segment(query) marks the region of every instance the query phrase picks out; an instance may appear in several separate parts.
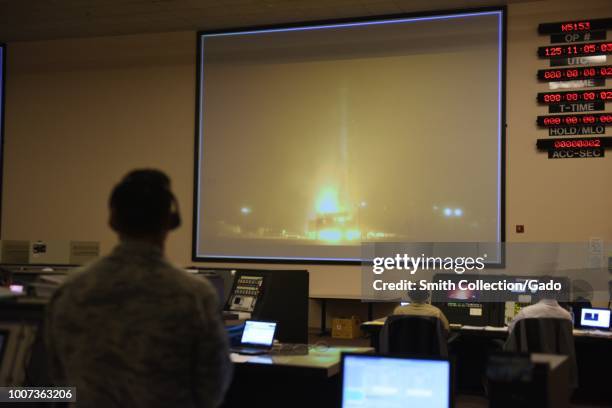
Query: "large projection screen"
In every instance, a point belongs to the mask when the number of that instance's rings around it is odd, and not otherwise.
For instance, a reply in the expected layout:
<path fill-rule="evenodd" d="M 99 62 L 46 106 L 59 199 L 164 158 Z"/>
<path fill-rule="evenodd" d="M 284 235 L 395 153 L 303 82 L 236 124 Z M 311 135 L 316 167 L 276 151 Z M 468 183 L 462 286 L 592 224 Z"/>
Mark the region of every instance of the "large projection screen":
<path fill-rule="evenodd" d="M 293 262 L 360 262 L 362 242 L 501 242 L 504 238 L 503 196 L 504 184 L 504 9 L 483 10 L 362 20 L 349 22 L 198 33 L 196 153 L 193 258 L 200 261 Z"/>
<path fill-rule="evenodd" d="M 4 92 L 4 88 L 6 60 L 6 49 L 4 44 L 0 43 L 0 203 L 2 200 L 2 174 L 3 164 L 4 142 L 4 107 L 5 101 Z M 0 229 L 1 231 L 1 224 Z"/>

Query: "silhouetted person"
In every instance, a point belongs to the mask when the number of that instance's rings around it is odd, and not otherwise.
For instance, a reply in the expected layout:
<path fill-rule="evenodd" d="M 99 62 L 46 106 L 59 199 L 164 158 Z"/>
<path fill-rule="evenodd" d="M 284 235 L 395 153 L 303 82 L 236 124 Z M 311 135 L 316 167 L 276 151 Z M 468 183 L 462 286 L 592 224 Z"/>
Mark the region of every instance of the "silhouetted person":
<path fill-rule="evenodd" d="M 163 256 L 164 244 L 169 231 L 179 226 L 180 220 L 176 200 L 170 189 L 170 181 L 164 173 L 154 170 L 137 170 L 130 173 L 114 188 L 110 200 L 110 226 L 119 234 L 120 242 L 110 254 L 72 276 L 54 293 L 48 308 L 45 340 L 50 361 L 50 375 L 56 384 L 77 387 L 77 407 L 216 407 L 222 400 L 231 378 L 231 371 L 226 334 L 218 310 L 216 293 L 207 281 L 192 276 L 168 263 Z"/>

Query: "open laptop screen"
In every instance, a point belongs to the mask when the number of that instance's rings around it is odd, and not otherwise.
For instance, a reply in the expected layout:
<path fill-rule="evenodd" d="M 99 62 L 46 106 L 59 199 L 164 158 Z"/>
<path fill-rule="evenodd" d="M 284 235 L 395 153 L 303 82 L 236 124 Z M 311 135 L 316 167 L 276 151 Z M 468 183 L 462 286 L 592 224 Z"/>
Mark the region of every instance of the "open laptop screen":
<path fill-rule="evenodd" d="M 354 407 L 367 408 L 410 407 L 449 408 L 450 404 L 451 369 L 449 360 L 431 359 L 420 359 L 367 355 L 343 355 L 342 408 Z"/>
<path fill-rule="evenodd" d="M 241 340 L 241 343 L 247 345 L 270 346 L 272 345 L 277 323 L 273 322 L 267 322 L 250 320 L 245 322 L 245 326 Z"/>
<path fill-rule="evenodd" d="M 606 329 L 610 329 L 610 323 L 611 311 L 608 309 L 581 308 L 581 316 L 580 323 L 581 327 L 589 328 Z"/>

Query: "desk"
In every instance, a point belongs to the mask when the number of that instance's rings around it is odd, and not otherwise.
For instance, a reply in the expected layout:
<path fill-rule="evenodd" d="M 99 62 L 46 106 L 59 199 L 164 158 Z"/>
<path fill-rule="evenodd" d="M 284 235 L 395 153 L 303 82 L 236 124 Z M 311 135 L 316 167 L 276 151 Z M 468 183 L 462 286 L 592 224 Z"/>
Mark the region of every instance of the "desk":
<path fill-rule="evenodd" d="M 226 395 L 223 407 L 241 407 L 260 406 L 323 407 L 337 407 L 339 403 L 339 397 L 338 390 L 340 386 L 340 358 L 342 352 L 369 353 L 375 351 L 369 347 L 332 347 L 327 349 L 311 350 L 308 355 L 276 355 L 242 356 L 231 354 L 234 362 L 234 375 L 231 386 Z"/>
<path fill-rule="evenodd" d="M 508 329 L 506 326 L 502 327 L 486 326 L 474 326 L 455 324 L 450 324 L 450 329 L 451 333 L 468 334 L 477 334 L 483 337 L 496 338 L 506 340 L 508 333 Z M 576 341 L 589 341 L 589 339 L 594 339 L 594 341 L 612 341 L 612 332 L 608 332 L 592 330 L 586 330 L 574 329 L 573 334 Z M 378 350 L 378 336 L 380 331 L 384 325 L 386 318 L 381 318 L 374 320 L 365 322 L 361 324 L 361 329 L 370 336 L 371 346 Z"/>
<path fill-rule="evenodd" d="M 375 350 L 370 347 L 330 347 L 326 348 L 312 348 L 307 355 L 292 355 L 272 354 L 252 356 L 243 356 L 233 353 L 231 356 L 235 365 L 245 364 L 257 366 L 274 366 L 276 370 L 281 370 L 290 368 L 294 368 L 316 372 L 327 378 L 331 377 L 339 373 L 341 355 L 343 352 L 358 353 L 371 353 Z"/>
<path fill-rule="evenodd" d="M 37 325 L 43 321 L 46 305 L 48 302 L 48 298 L 41 298 L 22 296 L 17 296 L 19 297 L 0 298 L 0 321 L 25 321 L 32 322 Z"/>
<path fill-rule="evenodd" d="M 319 301 L 321 306 L 320 329 L 320 335 L 326 335 L 327 333 L 326 321 L 327 313 L 327 302 L 336 300 L 351 301 L 359 301 L 367 304 L 367 317 L 368 321 L 372 321 L 374 319 L 373 314 L 373 306 L 375 302 L 381 303 L 381 300 L 372 300 L 364 299 L 360 296 L 338 295 L 330 294 L 328 295 L 310 295 L 308 299 Z M 400 300 L 392 302 L 385 302 L 388 303 L 398 303 Z"/>
<path fill-rule="evenodd" d="M 458 393 L 473 393 L 480 394 L 484 392 L 481 380 L 484 375 L 488 353 L 499 351 L 508 334 L 507 327 L 490 327 L 466 326 L 451 324 L 450 329 L 455 338 L 449 345 L 449 355 L 455 359 L 457 384 Z M 580 330 L 574 330 L 574 336 L 579 384 L 579 388 L 574 392 L 574 397 L 581 401 L 611 403 L 609 394 L 609 371 L 612 366 L 612 333 Z M 362 330 L 370 336 L 370 345 L 378 351 L 378 343 L 379 333 L 385 323 L 385 318 L 364 322 L 361 326 Z"/>

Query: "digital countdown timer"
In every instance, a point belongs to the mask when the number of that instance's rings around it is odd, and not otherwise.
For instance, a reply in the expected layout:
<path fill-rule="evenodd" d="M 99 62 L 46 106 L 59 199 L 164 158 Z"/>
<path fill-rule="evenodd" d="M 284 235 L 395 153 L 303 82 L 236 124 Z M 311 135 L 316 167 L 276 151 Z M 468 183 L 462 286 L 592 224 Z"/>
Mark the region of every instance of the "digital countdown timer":
<path fill-rule="evenodd" d="M 612 18 L 605 18 L 603 19 L 595 19 L 576 21 L 549 23 L 543 23 L 538 26 L 538 32 L 541 34 L 554 34 L 561 33 L 582 32 L 596 30 L 604 30 L 612 28 Z"/>
<path fill-rule="evenodd" d="M 537 75 L 539 80 L 548 81 L 557 81 L 594 78 L 607 78 L 612 77 L 612 65 L 608 65 L 606 66 L 586 67 L 580 68 L 548 69 L 539 70 Z"/>
<path fill-rule="evenodd" d="M 601 158 L 605 157 L 605 149 L 612 146 L 612 137 L 598 137 L 596 138 L 583 138 L 561 139 L 537 139 L 537 150 L 544 150 L 548 151 L 548 159 L 554 159 L 585 158 Z"/>
<path fill-rule="evenodd" d="M 537 139 L 537 148 L 541 150 L 558 149 L 571 149 L 594 148 L 603 148 L 612 147 L 612 137 L 599 137 L 595 138 L 588 138 L 554 139 Z"/>
<path fill-rule="evenodd" d="M 587 125 L 603 125 L 612 124 L 612 113 L 601 113 L 597 114 L 587 114 L 565 115 L 537 116 L 537 122 L 538 126 L 543 127 L 564 126 Z"/>
<path fill-rule="evenodd" d="M 559 92 L 537 93 L 537 101 L 542 104 L 554 104 L 571 102 L 575 102 L 612 101 L 612 89 L 602 89 L 604 90 L 586 91 L 575 91 Z"/>
<path fill-rule="evenodd" d="M 539 58 L 548 60 L 549 67 L 537 71 L 538 81 L 547 82 L 548 92 L 537 93 L 537 102 L 547 108 L 549 115 L 537 116 L 537 126 L 547 131 L 549 139 L 537 139 L 537 149 L 547 151 L 548 159 L 597 158 L 605 158 L 605 150 L 612 147 L 612 137 L 605 137 L 606 128 L 612 126 L 612 113 L 606 112 L 607 102 L 612 101 L 612 88 L 598 89 L 593 88 L 605 88 L 607 78 L 612 78 L 612 65 L 604 65 L 612 52 L 612 41 L 608 39 L 608 31 L 612 29 L 612 18 L 601 18 L 538 24 L 539 34 L 549 35 L 549 45 L 537 47 L 537 54 Z"/>
<path fill-rule="evenodd" d="M 601 55 L 612 54 L 612 42 L 608 41 L 606 42 L 602 42 L 556 46 L 546 46 L 538 48 L 538 56 L 543 58 L 562 57 L 597 55 Z"/>

